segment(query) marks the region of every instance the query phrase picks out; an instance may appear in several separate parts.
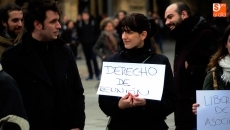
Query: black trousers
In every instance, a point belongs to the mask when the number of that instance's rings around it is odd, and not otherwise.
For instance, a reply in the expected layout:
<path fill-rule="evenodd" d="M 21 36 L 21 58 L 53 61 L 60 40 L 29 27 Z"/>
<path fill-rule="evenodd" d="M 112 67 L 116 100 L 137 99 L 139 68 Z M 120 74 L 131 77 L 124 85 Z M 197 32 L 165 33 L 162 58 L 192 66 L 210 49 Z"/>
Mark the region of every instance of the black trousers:
<path fill-rule="evenodd" d="M 93 61 L 93 64 L 95 76 L 99 76 L 99 69 L 96 57 L 96 55 L 93 51 L 93 45 L 87 45 L 83 43 L 82 42 L 82 46 L 86 61 L 87 67 L 89 73 L 89 77 L 92 78 L 93 78 L 93 74 L 92 63 Z"/>

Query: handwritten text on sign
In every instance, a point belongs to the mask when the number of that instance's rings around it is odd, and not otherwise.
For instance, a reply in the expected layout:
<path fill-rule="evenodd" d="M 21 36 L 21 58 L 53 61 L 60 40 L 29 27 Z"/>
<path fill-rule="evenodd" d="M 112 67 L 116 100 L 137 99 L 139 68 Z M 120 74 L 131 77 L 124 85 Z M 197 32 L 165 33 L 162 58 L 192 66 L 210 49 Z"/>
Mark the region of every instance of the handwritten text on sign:
<path fill-rule="evenodd" d="M 230 90 L 199 90 L 201 91 L 196 91 L 197 97 L 197 103 L 201 105 L 197 108 L 197 130 L 230 130 Z"/>
<path fill-rule="evenodd" d="M 165 69 L 165 65 L 151 64 L 126 63 L 112 62 L 103 62 L 102 74 L 101 79 L 97 93 L 101 95 L 118 96 L 122 97 L 123 96 L 127 93 L 137 94 L 140 96 L 139 97 L 148 99 L 161 100 L 163 89 L 164 81 Z"/>

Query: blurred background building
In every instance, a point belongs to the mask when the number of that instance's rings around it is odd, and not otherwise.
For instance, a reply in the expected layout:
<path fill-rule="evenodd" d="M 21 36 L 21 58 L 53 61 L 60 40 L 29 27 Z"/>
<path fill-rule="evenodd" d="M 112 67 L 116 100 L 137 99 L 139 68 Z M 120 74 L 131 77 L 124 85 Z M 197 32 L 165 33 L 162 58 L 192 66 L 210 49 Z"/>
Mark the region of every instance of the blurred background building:
<path fill-rule="evenodd" d="M 124 10 L 128 12 L 129 13 L 137 12 L 147 14 L 147 11 L 150 10 L 154 12 L 158 12 L 159 16 L 163 18 L 165 9 L 170 3 L 174 2 L 179 1 L 179 0 L 56 0 L 62 3 L 63 11 L 64 15 L 74 20 L 77 18 L 77 14 L 83 12 L 81 11 L 87 10 L 95 17 L 111 16 L 112 17 L 120 10 Z M 201 15 L 205 17 L 208 20 L 212 19 L 212 4 L 215 3 L 226 3 L 229 9 L 230 5 L 230 1 L 228 0 L 180 0 L 186 3 L 191 7 L 193 14 L 197 15 Z M 7 4 L 5 3 L 13 2 L 18 3 L 16 4 L 21 5 L 27 0 L 0 0 L 0 6 Z"/>
<path fill-rule="evenodd" d="M 62 17 L 66 17 L 75 21 L 77 20 L 77 16 L 83 11 L 88 11 L 98 22 L 99 23 L 103 18 L 108 17 L 115 17 L 118 11 L 123 10 L 127 12 L 129 14 L 135 12 L 143 13 L 144 14 L 148 15 L 148 11 L 155 12 L 156 12 L 162 20 L 163 22 L 164 20 L 164 13 L 167 6 L 172 3 L 177 1 L 181 1 L 187 3 L 190 7 L 192 11 L 193 15 L 200 15 L 204 17 L 208 22 L 214 23 L 215 27 L 220 29 L 220 32 L 222 32 L 225 28 L 230 22 L 230 17 L 226 19 L 228 22 L 227 23 L 225 17 L 219 18 L 221 17 L 215 18 L 213 17 L 212 13 L 213 3 L 226 3 L 228 11 L 229 10 L 230 10 L 230 0 L 56 0 L 59 1 L 62 5 L 63 14 Z M 0 0 L 0 6 L 2 6 L 6 4 L 7 3 L 14 2 L 19 5 L 24 5 L 22 4 L 28 0 Z M 166 36 L 170 36 L 165 32 L 167 31 L 163 31 Z M 226 14 L 230 15 L 230 11 Z"/>

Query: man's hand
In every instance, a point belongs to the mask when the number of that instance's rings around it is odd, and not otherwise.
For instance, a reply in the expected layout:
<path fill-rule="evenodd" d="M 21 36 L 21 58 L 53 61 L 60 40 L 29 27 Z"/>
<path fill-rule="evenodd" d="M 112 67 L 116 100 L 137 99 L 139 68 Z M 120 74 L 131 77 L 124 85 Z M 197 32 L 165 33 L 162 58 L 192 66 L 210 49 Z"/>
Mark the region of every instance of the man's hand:
<path fill-rule="evenodd" d="M 124 109 L 133 107 L 132 103 L 133 105 L 132 98 L 132 94 L 129 93 L 127 94 L 120 99 L 118 105 L 118 106 L 120 109 Z"/>
<path fill-rule="evenodd" d="M 196 116 L 197 112 L 197 107 L 200 105 L 196 103 L 195 102 L 192 106 L 192 111 Z"/>

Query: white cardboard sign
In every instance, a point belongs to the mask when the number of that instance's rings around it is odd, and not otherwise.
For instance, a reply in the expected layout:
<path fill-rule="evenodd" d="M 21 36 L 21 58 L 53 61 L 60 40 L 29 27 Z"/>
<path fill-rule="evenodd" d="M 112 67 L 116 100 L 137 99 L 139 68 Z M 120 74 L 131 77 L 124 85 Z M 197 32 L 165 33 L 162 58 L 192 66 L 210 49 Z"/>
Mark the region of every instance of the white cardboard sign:
<path fill-rule="evenodd" d="M 103 62 L 102 73 L 101 79 L 97 92 L 97 94 L 102 95 L 117 96 L 121 97 L 128 93 L 137 94 L 138 94 L 140 98 L 150 99 L 157 100 L 161 100 L 163 90 L 165 73 L 165 65 L 153 64 L 128 63 L 114 62 Z"/>
<path fill-rule="evenodd" d="M 230 130 L 230 90 L 197 90 L 196 93 L 197 99 L 197 103 L 201 105 L 197 108 L 197 130 Z"/>

